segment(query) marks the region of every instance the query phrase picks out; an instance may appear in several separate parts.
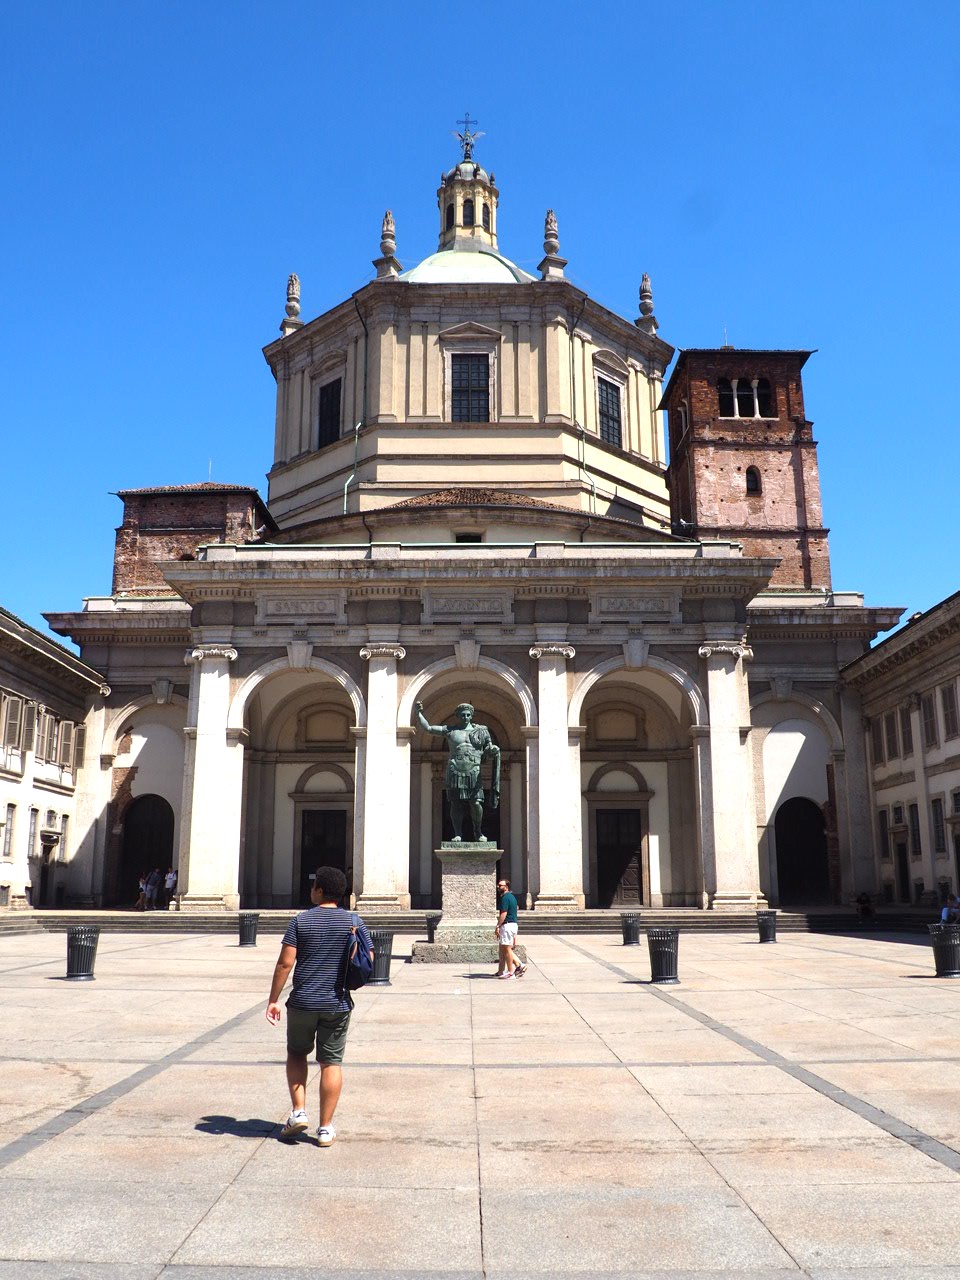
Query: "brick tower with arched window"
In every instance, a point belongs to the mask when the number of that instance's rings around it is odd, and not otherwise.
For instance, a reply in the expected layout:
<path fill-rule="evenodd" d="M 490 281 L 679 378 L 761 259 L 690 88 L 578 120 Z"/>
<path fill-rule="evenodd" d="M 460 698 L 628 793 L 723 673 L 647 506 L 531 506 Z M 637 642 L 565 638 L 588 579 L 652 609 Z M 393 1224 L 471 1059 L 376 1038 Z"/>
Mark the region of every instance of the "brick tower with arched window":
<path fill-rule="evenodd" d="M 670 452 L 668 479 L 674 532 L 699 540 L 740 540 L 747 555 L 781 558 L 771 586 L 831 589 L 827 528 L 823 527 L 816 443 L 804 410 L 801 371 L 811 352 L 748 350 L 726 347 L 719 349 L 691 349 L 682 352 L 663 395 L 661 407 L 667 411 Z"/>

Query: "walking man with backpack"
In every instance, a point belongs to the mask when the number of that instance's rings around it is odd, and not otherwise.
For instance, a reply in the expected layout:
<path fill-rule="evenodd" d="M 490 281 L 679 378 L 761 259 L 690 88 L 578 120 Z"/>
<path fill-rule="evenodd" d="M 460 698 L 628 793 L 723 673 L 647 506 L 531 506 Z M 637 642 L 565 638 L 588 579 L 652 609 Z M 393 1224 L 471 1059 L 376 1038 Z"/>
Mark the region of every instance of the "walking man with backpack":
<path fill-rule="evenodd" d="M 320 1069 L 318 1145 L 329 1148 L 337 1137 L 332 1121 L 342 1087 L 342 1063 L 353 1002 L 349 987 L 364 981 L 348 978 L 348 949 L 353 955 L 353 964 L 372 972 L 373 946 L 366 926 L 358 916 L 337 906 L 346 889 L 346 876 L 337 868 L 319 867 L 311 891 L 312 909 L 297 914 L 286 929 L 271 986 L 265 1018 L 275 1026 L 281 1018 L 279 998 L 292 969 L 292 990 L 287 1002 L 287 1048 L 286 1073 L 292 1108 L 280 1136 L 292 1139 L 309 1128 L 306 1106 L 308 1056 L 315 1046 Z"/>

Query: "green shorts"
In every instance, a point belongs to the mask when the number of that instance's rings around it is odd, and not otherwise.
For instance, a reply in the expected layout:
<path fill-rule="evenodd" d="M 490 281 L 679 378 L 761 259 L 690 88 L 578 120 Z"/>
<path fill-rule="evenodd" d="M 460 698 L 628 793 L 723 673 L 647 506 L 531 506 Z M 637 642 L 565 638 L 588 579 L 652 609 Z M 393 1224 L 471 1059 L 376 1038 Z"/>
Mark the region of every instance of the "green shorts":
<path fill-rule="evenodd" d="M 287 1048 L 289 1053 L 308 1056 L 316 1043 L 316 1060 L 323 1064 L 340 1064 L 343 1059 L 351 1013 L 301 1009 L 287 1005 Z"/>

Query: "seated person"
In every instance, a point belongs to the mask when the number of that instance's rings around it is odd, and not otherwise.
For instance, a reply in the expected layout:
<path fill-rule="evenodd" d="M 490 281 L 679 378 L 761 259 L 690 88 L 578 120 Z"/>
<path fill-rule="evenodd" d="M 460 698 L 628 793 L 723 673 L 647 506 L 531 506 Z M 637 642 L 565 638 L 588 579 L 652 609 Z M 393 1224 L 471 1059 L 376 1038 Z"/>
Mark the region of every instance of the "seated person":
<path fill-rule="evenodd" d="M 960 917 L 960 904 L 956 895 L 949 894 L 943 907 L 940 916 L 940 923 L 956 923 Z"/>

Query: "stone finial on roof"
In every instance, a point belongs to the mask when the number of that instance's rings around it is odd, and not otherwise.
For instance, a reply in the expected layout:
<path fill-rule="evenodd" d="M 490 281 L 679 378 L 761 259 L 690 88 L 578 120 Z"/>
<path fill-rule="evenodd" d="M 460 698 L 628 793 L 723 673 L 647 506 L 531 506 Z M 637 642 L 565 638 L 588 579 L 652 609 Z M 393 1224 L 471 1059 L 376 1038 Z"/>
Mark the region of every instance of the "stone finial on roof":
<path fill-rule="evenodd" d="M 639 305 L 640 315 L 636 322 L 637 327 L 647 333 L 654 334 L 659 327 L 658 323 L 654 314 L 654 302 L 649 274 L 643 272 L 639 292 Z"/>
<path fill-rule="evenodd" d="M 566 260 L 559 256 L 559 237 L 557 217 L 554 210 L 550 209 L 546 212 L 544 227 L 544 247 L 545 257 L 539 265 L 542 280 L 556 280 L 563 279 Z"/>
<path fill-rule="evenodd" d="M 381 239 L 380 243 L 381 257 L 374 260 L 373 264 L 377 270 L 377 279 L 396 278 L 403 269 L 396 257 L 396 233 L 395 222 L 392 211 L 388 209 L 384 214 L 381 227 Z"/>
<path fill-rule="evenodd" d="M 287 287 L 287 297 L 285 309 L 285 317 L 280 326 L 282 336 L 287 336 L 302 326 L 303 322 L 299 319 L 300 313 L 300 279 L 296 273 L 292 273 L 288 276 Z"/>
<path fill-rule="evenodd" d="M 549 255 L 555 255 L 559 253 L 559 240 L 557 219 L 554 210 L 550 209 L 546 212 L 544 228 L 544 252 Z"/>
<path fill-rule="evenodd" d="M 396 251 L 395 222 L 392 211 L 388 209 L 384 215 L 381 230 L 381 255 L 392 256 Z"/>

